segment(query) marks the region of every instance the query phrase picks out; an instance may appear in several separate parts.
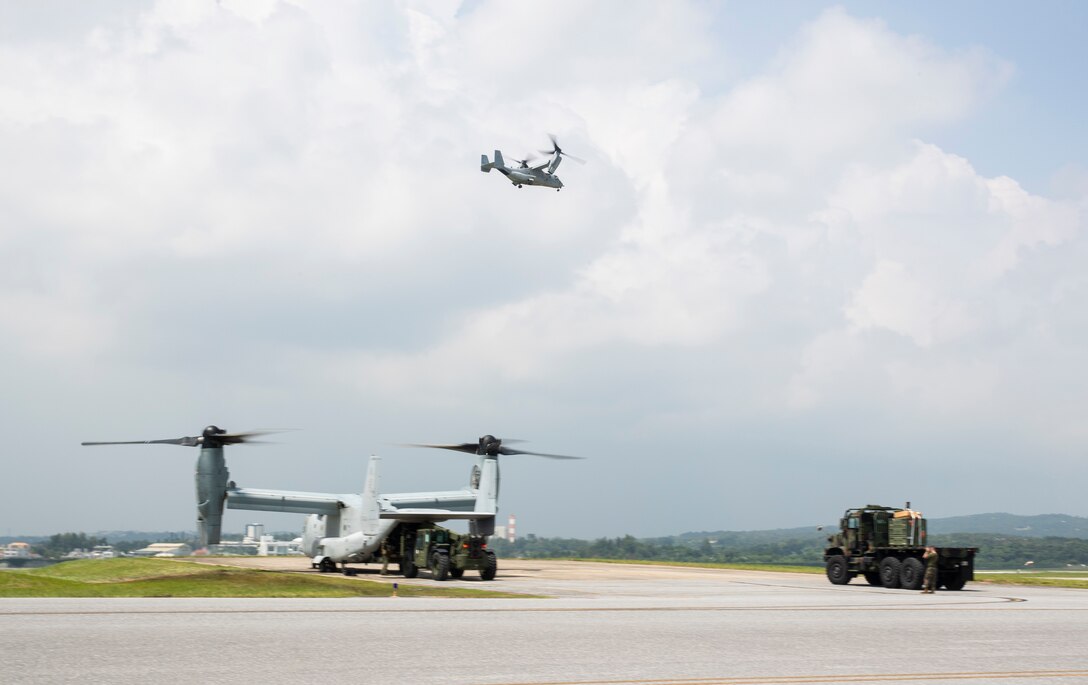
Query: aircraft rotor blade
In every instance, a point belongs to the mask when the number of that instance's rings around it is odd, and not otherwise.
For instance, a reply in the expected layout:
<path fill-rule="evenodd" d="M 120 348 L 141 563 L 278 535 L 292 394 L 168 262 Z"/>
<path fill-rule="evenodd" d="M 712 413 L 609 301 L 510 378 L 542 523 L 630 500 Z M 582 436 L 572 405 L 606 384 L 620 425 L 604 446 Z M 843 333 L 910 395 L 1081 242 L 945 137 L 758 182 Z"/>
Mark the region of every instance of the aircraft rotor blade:
<path fill-rule="evenodd" d="M 548 154 L 558 154 L 581 164 L 585 164 L 586 160 L 583 159 L 570 154 L 563 151 L 558 144 L 556 136 L 549 133 L 548 136 L 552 142 L 553 148 L 550 150 L 540 150 L 541 153 Z"/>
<path fill-rule="evenodd" d="M 453 450 L 472 454 L 476 454 L 479 447 L 477 443 L 465 443 L 453 445 L 424 444 L 412 443 L 406 443 L 402 446 Z"/>
<path fill-rule="evenodd" d="M 240 444 L 244 443 L 253 444 L 267 444 L 266 441 L 256 440 L 252 438 L 281 432 L 283 431 L 251 431 L 242 433 L 224 434 L 217 436 L 217 440 L 223 444 Z"/>
<path fill-rule="evenodd" d="M 133 441 L 87 441 L 81 442 L 82 446 L 119 445 L 134 444 L 168 444 L 184 446 L 198 446 L 202 441 L 203 437 L 196 437 L 189 436 L 172 439 Z"/>
<path fill-rule="evenodd" d="M 200 436 L 188 436 L 179 438 L 137 441 L 84 441 L 80 445 L 87 446 L 116 445 L 129 444 L 165 444 L 185 446 L 221 446 L 246 443 L 259 443 L 263 442 L 252 438 L 275 433 L 280 431 L 254 431 L 235 433 L 229 433 L 215 426 L 208 426 Z"/>
<path fill-rule="evenodd" d="M 444 449 L 479 455 L 483 454 L 500 455 L 530 455 L 556 459 L 583 459 L 583 457 L 535 452 L 507 447 L 503 444 L 508 442 L 519 443 L 525 441 L 517 439 L 499 439 L 492 436 L 485 436 L 480 442 L 445 445 L 409 443 L 403 446 Z"/>
<path fill-rule="evenodd" d="M 554 459 L 577 460 L 585 458 L 583 457 L 534 452 L 504 447 L 499 447 L 499 453 L 503 455 L 528 455 L 537 456 Z"/>

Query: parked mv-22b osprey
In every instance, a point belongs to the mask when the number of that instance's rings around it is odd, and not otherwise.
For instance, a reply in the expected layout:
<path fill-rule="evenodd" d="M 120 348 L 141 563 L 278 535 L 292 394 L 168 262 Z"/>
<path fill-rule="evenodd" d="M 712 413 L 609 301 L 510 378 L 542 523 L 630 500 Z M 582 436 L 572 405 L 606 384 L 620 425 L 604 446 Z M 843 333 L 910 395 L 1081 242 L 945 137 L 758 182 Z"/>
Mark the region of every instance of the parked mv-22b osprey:
<path fill-rule="evenodd" d="M 489 435 L 481 437 L 478 442 L 447 445 L 411 445 L 467 452 L 477 456 L 468 487 L 459 490 L 392 494 L 380 492 L 379 477 L 380 457 L 371 456 L 362 494 L 318 493 L 238 487 L 230 478 L 224 455 L 224 446 L 251 442 L 263 432 L 229 433 L 213 425 L 205 428 L 200 436 L 158 440 L 114 442 L 84 442 L 83 445 L 164 444 L 200 447 L 196 470 L 197 527 L 201 549 L 220 542 L 223 508 L 308 514 L 304 523 L 303 550 L 322 571 L 334 571 L 338 562 L 345 573 L 350 573 L 347 564 L 380 561 L 389 546 L 382 546 L 400 526 L 409 529 L 449 520 L 468 520 L 471 534 L 482 536 L 493 535 L 498 506 L 499 478 L 498 456 L 524 454 L 561 459 L 579 458 L 518 450 L 504 446 L 501 440 Z"/>

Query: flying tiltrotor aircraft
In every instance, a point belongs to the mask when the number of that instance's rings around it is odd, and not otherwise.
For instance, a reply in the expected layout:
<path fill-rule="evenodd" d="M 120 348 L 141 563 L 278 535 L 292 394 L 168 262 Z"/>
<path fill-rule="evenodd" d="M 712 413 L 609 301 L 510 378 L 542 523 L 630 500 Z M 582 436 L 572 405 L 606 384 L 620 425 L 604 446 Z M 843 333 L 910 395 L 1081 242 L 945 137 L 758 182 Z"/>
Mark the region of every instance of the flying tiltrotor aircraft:
<path fill-rule="evenodd" d="M 251 442 L 265 432 L 230 433 L 211 424 L 198 436 L 146 441 L 82 442 L 83 446 L 131 444 L 164 444 L 199 447 L 195 477 L 199 544 L 201 548 L 220 543 L 223 508 L 307 514 L 303 531 L 303 552 L 312 558 L 312 565 L 324 571 L 335 570 L 336 564 L 363 563 L 380 560 L 382 543 L 400 523 L 435 523 L 450 520 L 468 520 L 471 534 L 493 535 L 498 505 L 499 479 L 498 456 L 525 454 L 558 459 L 576 459 L 580 457 L 531 452 L 505 447 L 499 438 L 485 434 L 478 442 L 449 445 L 414 444 L 410 446 L 453 450 L 477 455 L 468 487 L 460 490 L 390 494 L 381 494 L 379 488 L 379 456 L 370 457 L 362 494 L 318 493 L 238 487 L 230 478 L 224 455 L 225 446 Z"/>
<path fill-rule="evenodd" d="M 523 185 L 551 187 L 558 191 L 564 186 L 555 172 L 564 156 L 584 165 L 585 161 L 565 152 L 560 148 L 554 135 L 549 134 L 552 144 L 552 150 L 541 150 L 541 152 L 551 155 L 551 159 L 534 166 L 529 166 L 528 160 L 512 160 L 519 163 L 519 167 L 506 167 L 501 151 L 496 149 L 494 153 L 494 161 L 489 161 L 486 155 L 481 155 L 481 171 L 487 173 L 494 169 L 505 175 L 512 184 L 521 189 Z"/>

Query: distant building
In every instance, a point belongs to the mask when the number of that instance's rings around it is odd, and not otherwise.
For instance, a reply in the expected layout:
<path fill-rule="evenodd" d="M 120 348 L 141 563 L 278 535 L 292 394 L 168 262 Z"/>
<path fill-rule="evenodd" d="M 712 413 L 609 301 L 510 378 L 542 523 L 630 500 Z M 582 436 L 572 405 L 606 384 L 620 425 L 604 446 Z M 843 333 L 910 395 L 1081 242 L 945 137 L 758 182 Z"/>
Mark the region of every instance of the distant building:
<path fill-rule="evenodd" d="M 99 545 L 89 550 L 81 548 L 76 548 L 63 555 L 67 559 L 95 559 L 112 558 L 120 556 L 112 545 Z"/>
<path fill-rule="evenodd" d="M 207 550 L 209 554 L 219 556 L 252 556 L 257 554 L 258 545 L 256 541 L 251 541 L 245 539 L 241 541 L 221 541 L 220 543 L 208 546 Z"/>
<path fill-rule="evenodd" d="M 30 559 L 38 556 L 31 551 L 31 547 L 29 543 L 21 542 L 12 542 L 3 548 L 2 558 L 7 559 Z"/>
<path fill-rule="evenodd" d="M 299 555 L 303 554 L 301 547 L 301 537 L 290 541 L 276 541 L 272 535 L 261 535 L 258 547 L 257 556 L 280 556 Z"/>
<path fill-rule="evenodd" d="M 260 523 L 252 523 L 246 525 L 243 542 L 254 544 L 259 542 L 264 534 L 264 525 Z"/>

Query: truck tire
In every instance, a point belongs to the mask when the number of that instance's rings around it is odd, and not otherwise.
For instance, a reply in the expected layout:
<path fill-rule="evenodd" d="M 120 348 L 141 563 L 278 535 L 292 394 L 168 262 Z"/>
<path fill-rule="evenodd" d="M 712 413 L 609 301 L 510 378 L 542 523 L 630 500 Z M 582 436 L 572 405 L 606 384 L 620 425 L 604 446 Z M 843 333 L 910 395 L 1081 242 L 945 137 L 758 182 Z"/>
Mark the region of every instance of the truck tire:
<path fill-rule="evenodd" d="M 480 570 L 481 580 L 488 581 L 494 580 L 497 574 L 497 559 L 494 553 L 489 552 L 486 557 L 485 564 Z"/>
<path fill-rule="evenodd" d="M 910 590 L 916 590 L 921 589 L 924 578 L 925 567 L 921 560 L 914 557 L 909 557 L 902 562 L 900 573 L 900 584 L 902 588 Z"/>
<path fill-rule="evenodd" d="M 900 587 L 900 571 L 901 563 L 896 557 L 887 557 L 880 563 L 880 573 L 884 588 L 892 589 Z"/>
<path fill-rule="evenodd" d="M 872 571 L 868 571 L 864 572 L 864 576 L 869 585 L 873 586 L 882 587 L 883 585 L 883 580 L 879 570 Z"/>
<path fill-rule="evenodd" d="M 448 555 L 442 554 L 435 554 L 432 560 L 432 572 L 435 581 L 445 581 L 449 575 L 450 561 Z"/>
<path fill-rule="evenodd" d="M 843 555 L 834 555 L 829 557 L 826 563 L 826 574 L 830 582 L 837 585 L 844 585 L 849 583 L 852 577 L 846 559 Z"/>
<path fill-rule="evenodd" d="M 400 562 L 400 573 L 406 578 L 415 578 L 418 574 L 418 568 L 412 559 L 405 559 Z"/>
<path fill-rule="evenodd" d="M 962 590 L 967 581 L 967 575 L 966 570 L 962 568 L 941 576 L 941 583 L 946 589 L 954 591 Z"/>
<path fill-rule="evenodd" d="M 449 570 L 450 577 L 456 579 L 461 579 L 464 573 L 464 569 L 455 566 L 451 566 Z"/>

